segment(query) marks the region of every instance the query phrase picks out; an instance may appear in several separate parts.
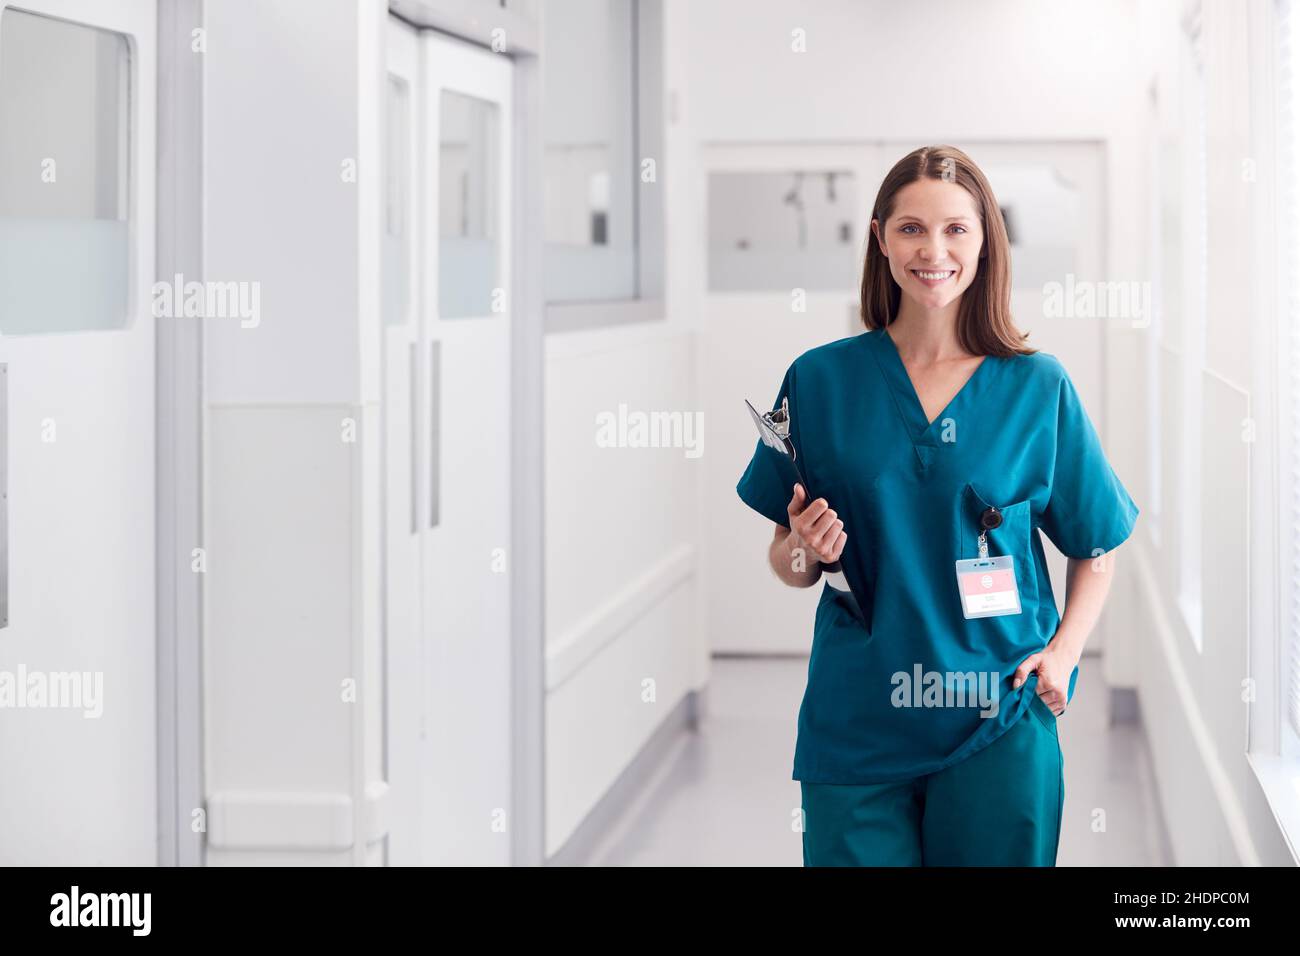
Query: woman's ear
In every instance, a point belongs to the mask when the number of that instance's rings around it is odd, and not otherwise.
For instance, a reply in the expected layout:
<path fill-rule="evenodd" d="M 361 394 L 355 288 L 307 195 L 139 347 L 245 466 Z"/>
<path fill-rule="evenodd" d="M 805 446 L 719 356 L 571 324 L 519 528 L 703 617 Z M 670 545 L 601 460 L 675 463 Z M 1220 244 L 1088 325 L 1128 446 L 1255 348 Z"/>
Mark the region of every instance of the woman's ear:
<path fill-rule="evenodd" d="M 873 219 L 870 225 L 871 233 L 882 255 L 888 258 L 888 253 L 879 231 L 879 220 Z"/>

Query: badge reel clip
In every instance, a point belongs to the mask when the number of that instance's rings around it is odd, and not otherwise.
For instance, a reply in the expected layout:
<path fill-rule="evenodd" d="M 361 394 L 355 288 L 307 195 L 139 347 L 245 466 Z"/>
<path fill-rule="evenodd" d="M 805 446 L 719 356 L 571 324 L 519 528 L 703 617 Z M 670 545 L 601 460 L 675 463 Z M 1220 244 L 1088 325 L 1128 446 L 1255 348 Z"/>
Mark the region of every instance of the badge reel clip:
<path fill-rule="evenodd" d="M 788 460 L 793 467 L 798 480 L 803 487 L 809 503 L 817 498 L 796 460 L 796 451 L 790 433 L 791 422 L 788 397 L 782 397 L 781 408 L 765 413 L 759 413 L 747 399 L 746 405 L 758 429 L 761 440 Z M 859 603 L 843 572 L 841 561 L 830 563 L 820 562 L 826 584 L 843 595 L 856 619 L 865 626 L 866 622 Z"/>
<path fill-rule="evenodd" d="M 989 557 L 987 533 L 1002 524 L 1002 514 L 996 507 L 990 506 L 979 515 L 978 558 L 956 560 L 956 572 L 959 596 L 965 619 L 1020 614 L 1021 607 L 1013 557 L 1008 555 Z"/>

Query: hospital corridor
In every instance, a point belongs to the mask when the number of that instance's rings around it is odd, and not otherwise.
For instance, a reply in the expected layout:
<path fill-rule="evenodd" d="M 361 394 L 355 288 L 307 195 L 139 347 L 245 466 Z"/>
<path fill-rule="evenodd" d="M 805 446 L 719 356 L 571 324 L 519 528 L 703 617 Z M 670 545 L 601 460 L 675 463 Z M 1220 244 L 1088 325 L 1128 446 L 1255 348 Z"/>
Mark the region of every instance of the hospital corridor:
<path fill-rule="evenodd" d="M 667 758 L 656 763 L 656 774 L 590 846 L 582 847 L 581 865 L 616 866 L 800 866 L 800 840 L 789 824 L 797 792 L 781 772 L 794 745 L 793 727 L 784 714 L 797 712 L 807 664 L 786 659 L 715 659 L 711 670 L 709 720 L 694 734 L 677 738 Z M 1084 698 L 1071 718 L 1072 733 L 1063 736 L 1064 760 L 1074 787 L 1066 791 L 1066 820 L 1086 820 L 1093 807 L 1121 806 L 1126 809 L 1111 840 L 1093 840 L 1087 827 L 1063 827 L 1059 863 L 1064 866 L 1162 867 L 1175 865 L 1158 804 L 1159 798 L 1143 733 L 1136 720 L 1114 725 L 1103 707 Z M 1101 681 L 1100 667 L 1090 659 L 1083 667 L 1081 680 Z"/>
<path fill-rule="evenodd" d="M 1230 875 L 1300 863 L 1300 0 L 401 0 L 0 0 L 0 866 L 56 868 L 401 867 L 1045 867 L 1074 873 L 1217 868 L 1197 889 L 1230 889 Z M 1128 913 L 1115 875 L 1087 905 Z"/>

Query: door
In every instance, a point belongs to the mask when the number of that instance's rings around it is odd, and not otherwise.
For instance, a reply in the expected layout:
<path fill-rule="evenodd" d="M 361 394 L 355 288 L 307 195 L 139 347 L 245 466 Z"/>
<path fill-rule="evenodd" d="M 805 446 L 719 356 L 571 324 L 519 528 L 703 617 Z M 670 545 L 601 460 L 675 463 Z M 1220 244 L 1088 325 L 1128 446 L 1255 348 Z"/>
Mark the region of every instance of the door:
<path fill-rule="evenodd" d="M 0 733 L 0 762 L 9 785 L 0 786 L 0 864 L 155 865 L 157 853 L 155 623 L 155 324 L 154 273 L 155 0 L 23 0 L 20 8 L 0 0 L 0 436 L 0 491 L 0 680 L 8 683 Z"/>
<path fill-rule="evenodd" d="M 390 16 L 388 27 L 388 72 L 385 89 L 385 199 L 382 259 L 383 277 L 383 459 L 385 463 L 384 493 L 384 644 L 386 652 L 386 778 L 390 787 L 390 824 L 387 861 L 390 865 L 416 865 L 421 861 L 420 770 L 425 728 L 421 674 L 423 668 L 421 548 L 427 522 L 419 489 L 426 485 L 419 465 L 426 448 L 419 386 L 423 360 L 418 321 L 420 294 L 417 261 L 421 180 L 417 173 L 420 96 L 419 41 L 416 29 Z"/>
<path fill-rule="evenodd" d="M 424 106 L 424 266 L 422 308 L 422 354 L 426 359 L 430 442 L 427 529 L 422 557 L 425 643 L 433 652 L 427 659 L 428 799 L 423 808 L 438 825 L 425 831 L 426 860 L 443 864 L 505 864 L 509 862 L 510 711 L 509 596 L 510 299 L 509 292 L 511 66 L 507 58 L 426 30 L 422 38 Z"/>
<path fill-rule="evenodd" d="M 410 265 L 408 279 L 386 275 L 386 285 L 409 295 L 410 309 L 387 311 L 385 328 L 386 602 L 389 690 L 388 733 L 394 814 L 389 844 L 391 862 L 502 864 L 509 863 L 510 722 L 509 573 L 510 491 L 510 195 L 511 65 L 507 58 L 429 30 L 416 32 L 392 20 L 390 34 L 390 112 L 409 124 L 410 146 L 387 139 L 410 174 L 401 204 L 410 255 L 390 248 L 384 262 Z"/>

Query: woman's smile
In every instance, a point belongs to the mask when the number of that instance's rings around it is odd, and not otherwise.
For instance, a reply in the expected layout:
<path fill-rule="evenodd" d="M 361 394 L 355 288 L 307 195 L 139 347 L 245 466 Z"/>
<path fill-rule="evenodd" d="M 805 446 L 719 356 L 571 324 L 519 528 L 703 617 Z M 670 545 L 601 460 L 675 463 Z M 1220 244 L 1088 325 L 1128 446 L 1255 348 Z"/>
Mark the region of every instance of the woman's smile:
<path fill-rule="evenodd" d="M 952 278 L 955 274 L 955 270 L 922 270 L 912 269 L 911 272 L 924 284 L 929 287 L 937 287 Z"/>

